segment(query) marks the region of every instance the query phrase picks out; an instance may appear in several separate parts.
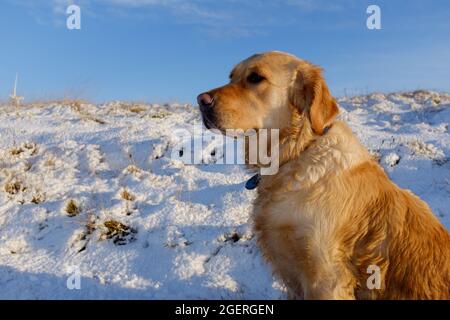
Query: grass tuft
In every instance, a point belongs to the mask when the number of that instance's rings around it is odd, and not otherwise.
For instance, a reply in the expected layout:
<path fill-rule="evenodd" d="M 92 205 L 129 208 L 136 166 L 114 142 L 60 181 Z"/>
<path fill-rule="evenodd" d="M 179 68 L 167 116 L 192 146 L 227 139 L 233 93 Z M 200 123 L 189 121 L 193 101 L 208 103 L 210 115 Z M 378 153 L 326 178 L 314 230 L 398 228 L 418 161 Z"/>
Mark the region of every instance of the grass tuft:
<path fill-rule="evenodd" d="M 14 147 L 9 150 L 10 154 L 14 156 L 17 156 L 27 151 L 28 151 L 29 155 L 35 155 L 37 152 L 37 147 L 35 143 L 30 142 L 26 142 L 21 145 L 22 146 L 16 147 Z"/>
<path fill-rule="evenodd" d="M 69 217 L 73 217 L 77 215 L 82 211 L 73 199 L 70 199 L 66 204 L 65 210 Z"/>
<path fill-rule="evenodd" d="M 9 194 L 13 195 L 17 194 L 22 191 L 26 191 L 24 190 L 26 189 L 19 180 L 14 180 L 7 182 L 4 186 L 4 191 Z"/>
<path fill-rule="evenodd" d="M 121 193 L 122 200 L 123 199 L 127 201 L 133 201 L 137 198 L 126 189 L 123 189 Z"/>
<path fill-rule="evenodd" d="M 35 193 L 37 194 L 34 194 L 32 198 L 31 203 L 35 204 L 39 204 L 45 201 L 45 200 L 44 196 L 40 193 Z"/>
<path fill-rule="evenodd" d="M 20 147 L 16 147 L 11 149 L 10 150 L 10 154 L 14 156 L 15 156 L 19 155 L 25 151 Z"/>
<path fill-rule="evenodd" d="M 102 238 L 113 239 L 113 243 L 117 245 L 124 245 L 131 242 L 135 240 L 134 234 L 138 233 L 136 230 L 120 222 L 113 220 L 109 220 L 104 222 L 105 229 L 102 235 Z"/>
<path fill-rule="evenodd" d="M 146 111 L 147 109 L 142 106 L 138 105 L 134 105 L 129 108 L 129 110 L 130 112 L 135 113 L 140 113 Z"/>
<path fill-rule="evenodd" d="M 126 174 L 140 174 L 142 170 L 138 167 L 134 165 L 129 165 L 129 166 L 125 168 L 123 172 Z"/>

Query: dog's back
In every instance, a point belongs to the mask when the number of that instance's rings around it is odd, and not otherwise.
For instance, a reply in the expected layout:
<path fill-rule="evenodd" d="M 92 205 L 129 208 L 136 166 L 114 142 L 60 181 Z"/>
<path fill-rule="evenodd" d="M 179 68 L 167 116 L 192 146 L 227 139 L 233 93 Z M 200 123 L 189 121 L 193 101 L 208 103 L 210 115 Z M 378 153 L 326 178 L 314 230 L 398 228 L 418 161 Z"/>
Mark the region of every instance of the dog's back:
<path fill-rule="evenodd" d="M 351 184 L 359 187 L 359 204 L 355 206 L 362 208 L 360 220 L 355 216 L 357 223 L 352 228 L 357 234 L 347 235 L 356 240 L 354 244 L 355 248 L 354 254 L 351 258 L 358 270 L 359 278 L 358 287 L 355 291 L 356 298 L 400 299 L 450 299 L 450 235 L 433 214 L 427 204 L 409 191 L 400 189 L 390 181 L 379 165 L 374 162 L 360 165 L 349 172 L 348 178 L 352 180 Z M 382 271 L 382 286 L 379 290 L 367 288 L 367 267 L 372 264 L 380 267 Z"/>

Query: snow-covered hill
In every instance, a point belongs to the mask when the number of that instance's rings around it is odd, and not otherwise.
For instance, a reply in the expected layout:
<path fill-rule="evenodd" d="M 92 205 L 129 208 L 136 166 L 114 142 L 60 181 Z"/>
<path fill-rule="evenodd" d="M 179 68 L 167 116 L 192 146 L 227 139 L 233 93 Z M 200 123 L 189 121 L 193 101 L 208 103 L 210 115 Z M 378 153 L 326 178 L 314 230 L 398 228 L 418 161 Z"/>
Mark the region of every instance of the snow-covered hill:
<path fill-rule="evenodd" d="M 149 105 L 114 102 L 99 106 L 80 102 L 26 105 L 17 109 L 11 106 L 0 106 L 0 298 L 65 299 L 141 298 L 146 299 L 182 298 L 195 299 L 264 299 L 284 297 L 283 290 L 261 258 L 252 234 L 250 212 L 254 191 L 245 190 L 244 184 L 249 177 L 242 166 L 214 164 L 214 160 L 220 157 L 213 142 L 204 150 L 203 164 L 186 165 L 171 157 L 176 140 L 175 133 L 181 129 L 190 130 L 201 121 L 197 108 L 187 105 Z M 376 155 L 390 176 L 402 187 L 411 189 L 429 203 L 434 212 L 446 226 L 450 228 L 450 95 L 426 91 L 408 93 L 380 94 L 340 99 L 341 118 L 347 121 L 368 148 Z"/>

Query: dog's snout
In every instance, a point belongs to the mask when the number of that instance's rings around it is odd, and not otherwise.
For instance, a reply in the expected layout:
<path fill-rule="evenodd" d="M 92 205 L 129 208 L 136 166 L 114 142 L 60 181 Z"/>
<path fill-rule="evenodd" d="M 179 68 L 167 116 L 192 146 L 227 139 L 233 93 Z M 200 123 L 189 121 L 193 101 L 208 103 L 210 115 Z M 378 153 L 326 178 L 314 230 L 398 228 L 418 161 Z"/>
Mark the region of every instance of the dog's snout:
<path fill-rule="evenodd" d="M 197 101 L 199 105 L 199 106 L 204 107 L 208 107 L 212 106 L 213 102 L 213 97 L 208 93 L 206 92 L 201 94 L 197 96 Z"/>

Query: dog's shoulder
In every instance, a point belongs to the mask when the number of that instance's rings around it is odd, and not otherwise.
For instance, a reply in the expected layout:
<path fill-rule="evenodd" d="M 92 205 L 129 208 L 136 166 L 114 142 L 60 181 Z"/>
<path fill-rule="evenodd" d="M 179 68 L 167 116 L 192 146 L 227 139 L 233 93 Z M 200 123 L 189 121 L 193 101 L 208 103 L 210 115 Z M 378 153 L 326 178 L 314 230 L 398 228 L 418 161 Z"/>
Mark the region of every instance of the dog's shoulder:
<path fill-rule="evenodd" d="M 325 179 L 330 176 L 335 175 L 355 167 L 365 162 L 373 160 L 371 156 L 353 133 L 346 123 L 340 121 L 336 121 L 325 135 L 318 137 L 298 158 L 290 160 L 281 167 L 276 175 L 270 176 L 264 176 L 261 183 L 261 193 L 283 193 L 293 191 L 306 191 L 320 180 Z"/>

